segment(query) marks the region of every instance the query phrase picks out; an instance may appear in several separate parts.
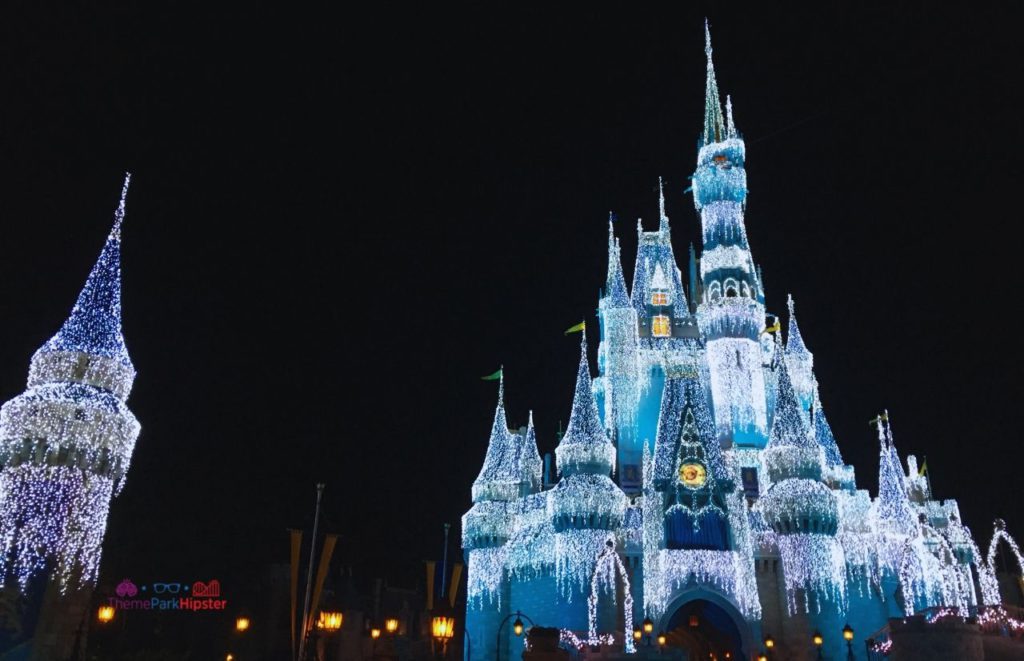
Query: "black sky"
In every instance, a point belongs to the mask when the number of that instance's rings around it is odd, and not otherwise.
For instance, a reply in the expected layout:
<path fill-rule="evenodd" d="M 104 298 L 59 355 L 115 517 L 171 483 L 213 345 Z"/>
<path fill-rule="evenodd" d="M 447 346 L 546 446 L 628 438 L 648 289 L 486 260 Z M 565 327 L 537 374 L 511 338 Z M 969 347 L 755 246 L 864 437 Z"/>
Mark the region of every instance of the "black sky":
<path fill-rule="evenodd" d="M 941 13 L 927 2 L 903 2 L 881 9 L 710 4 L 677 13 L 651 5 L 635 10 L 450 8 L 438 3 L 335 15 L 163 5 L 97 10 L 86 2 L 46 14 L 30 3 L 6 11 L 0 41 L 0 202 L 4 248 L 0 266 L 0 396 L 6 400 L 23 390 L 30 355 L 61 324 L 102 244 L 126 168 L 134 172 L 124 236 L 124 328 L 139 375 L 129 403 L 143 425 L 125 492 L 113 504 L 103 575 L 243 575 L 248 567 L 287 560 L 286 527 L 309 525 L 316 481 L 327 482 L 327 528 L 341 533 L 341 561 L 409 583 L 420 575 L 420 559 L 439 556 L 442 521 L 458 521 L 482 461 L 496 390 L 478 378 L 505 364 L 510 421 L 522 425 L 533 408 L 542 452 L 553 450 L 558 422 L 568 418 L 578 345 L 561 330 L 594 312 L 606 269 L 606 213 L 616 212 L 629 276 L 636 244 L 635 219 L 656 227 L 656 178 L 665 177 L 677 258 L 700 233 L 687 187 L 703 112 L 703 15 L 711 16 L 719 85 L 733 96 L 736 120 L 748 143 L 748 232 L 775 313 L 792 291 L 832 426 L 861 486 L 875 490 L 878 446 L 867 421 L 887 406 L 900 452 L 927 455 L 936 494 L 959 499 L 966 522 L 986 545 L 996 515 L 1024 537 L 1019 491 L 1021 367 L 1019 255 L 1022 50 L 1014 18 L 993 7 Z"/>

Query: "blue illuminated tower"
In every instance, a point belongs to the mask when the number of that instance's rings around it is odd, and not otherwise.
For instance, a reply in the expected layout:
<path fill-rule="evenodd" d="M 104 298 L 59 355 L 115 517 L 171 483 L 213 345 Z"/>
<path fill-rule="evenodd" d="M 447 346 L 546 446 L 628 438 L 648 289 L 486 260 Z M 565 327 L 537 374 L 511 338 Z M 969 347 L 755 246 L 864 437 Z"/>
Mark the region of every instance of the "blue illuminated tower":
<path fill-rule="evenodd" d="M 707 355 L 717 431 L 722 442 L 739 446 L 765 447 L 767 427 L 765 387 L 759 336 L 765 325 L 765 311 L 755 266 L 748 244 L 744 221 L 747 186 L 744 164 L 745 146 L 733 123 L 730 102 L 727 119 L 723 118 L 712 58 L 710 32 L 705 25 L 707 69 L 706 78 L 704 125 L 693 182 L 694 203 L 701 216 L 703 245 L 700 267 L 704 297 L 698 308 L 700 327 L 707 344 Z"/>

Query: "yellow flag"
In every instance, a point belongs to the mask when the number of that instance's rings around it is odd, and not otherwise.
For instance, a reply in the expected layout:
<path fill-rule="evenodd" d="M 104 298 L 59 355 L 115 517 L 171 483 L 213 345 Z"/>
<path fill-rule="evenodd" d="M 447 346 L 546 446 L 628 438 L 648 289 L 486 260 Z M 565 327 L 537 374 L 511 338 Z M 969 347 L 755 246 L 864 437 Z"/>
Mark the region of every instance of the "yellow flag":
<path fill-rule="evenodd" d="M 919 470 L 918 476 L 921 477 L 925 476 L 927 472 L 927 458 L 925 457 L 923 462 Z"/>
<path fill-rule="evenodd" d="M 774 333 L 780 331 L 781 329 L 780 321 L 776 318 L 775 324 L 762 330 L 762 334 L 770 333 Z"/>
<path fill-rule="evenodd" d="M 586 326 L 585 321 L 568 328 L 564 333 L 565 336 L 571 333 L 580 332 L 585 330 Z"/>

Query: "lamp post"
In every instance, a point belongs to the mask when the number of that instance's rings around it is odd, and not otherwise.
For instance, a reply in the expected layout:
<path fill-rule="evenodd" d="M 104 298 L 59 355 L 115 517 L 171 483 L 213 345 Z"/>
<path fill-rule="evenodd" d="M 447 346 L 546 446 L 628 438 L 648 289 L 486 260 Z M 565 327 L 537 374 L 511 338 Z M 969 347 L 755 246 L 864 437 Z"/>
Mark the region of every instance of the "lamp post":
<path fill-rule="evenodd" d="M 339 611 L 330 611 L 323 610 L 319 611 L 312 635 L 314 639 L 312 647 L 315 651 L 316 657 L 319 661 L 323 661 L 327 658 L 326 639 L 330 638 L 342 627 L 344 618 L 343 613 Z"/>
<path fill-rule="evenodd" d="M 116 612 L 114 607 L 109 605 L 103 605 L 105 606 L 100 606 L 97 612 L 97 619 L 102 624 L 107 624 L 113 620 Z"/>
<path fill-rule="evenodd" d="M 432 635 L 435 640 L 441 647 L 441 658 L 445 658 L 447 651 L 447 646 L 454 633 L 454 627 L 455 621 L 453 617 L 448 617 L 444 615 L 438 615 L 433 618 L 432 623 Z"/>
<path fill-rule="evenodd" d="M 505 623 L 514 616 L 516 617 L 513 627 L 513 631 L 517 637 L 522 635 L 524 629 L 524 625 L 521 618 L 525 618 L 529 622 L 531 627 L 536 626 L 532 619 L 518 611 L 511 613 L 503 619 L 498 628 L 496 636 L 496 652 L 495 661 L 500 661 L 500 653 L 501 631 Z"/>
<path fill-rule="evenodd" d="M 817 650 L 817 659 L 820 661 L 823 659 L 822 652 L 823 638 L 820 632 L 816 630 L 813 635 L 812 639 L 815 646 Z"/>
<path fill-rule="evenodd" d="M 657 640 L 659 648 L 659 654 L 664 654 L 664 650 L 667 640 L 665 633 L 663 631 L 658 633 Z"/>
<path fill-rule="evenodd" d="M 848 661 L 856 661 L 852 649 L 852 643 L 854 636 L 854 631 L 847 622 L 842 631 L 843 637 L 847 644 L 848 648 L 848 652 L 847 657 Z"/>
<path fill-rule="evenodd" d="M 765 636 L 763 642 L 765 650 L 763 655 L 767 659 L 771 659 L 771 651 L 773 650 L 775 643 L 774 639 L 770 634 Z"/>

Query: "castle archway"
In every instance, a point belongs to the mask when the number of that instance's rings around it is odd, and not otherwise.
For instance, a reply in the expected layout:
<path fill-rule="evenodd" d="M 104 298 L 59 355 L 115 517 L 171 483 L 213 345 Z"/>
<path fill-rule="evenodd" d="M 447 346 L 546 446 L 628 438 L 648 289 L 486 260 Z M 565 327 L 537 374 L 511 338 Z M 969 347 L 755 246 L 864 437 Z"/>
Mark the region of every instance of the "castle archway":
<path fill-rule="evenodd" d="M 689 659 L 697 660 L 714 659 L 721 661 L 728 659 L 748 659 L 756 649 L 755 639 L 748 624 L 734 604 L 724 596 L 716 592 L 700 588 L 684 591 L 671 601 L 661 621 L 661 630 L 666 634 L 666 645 L 686 651 Z"/>

